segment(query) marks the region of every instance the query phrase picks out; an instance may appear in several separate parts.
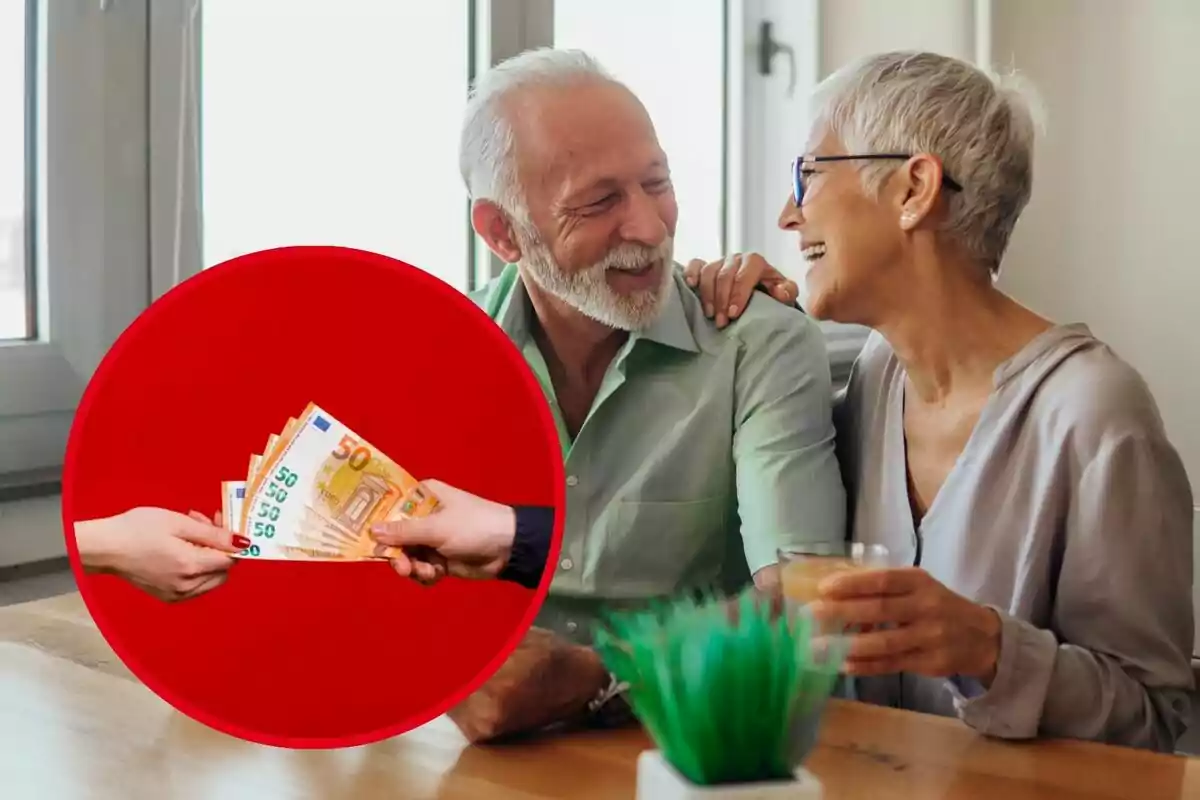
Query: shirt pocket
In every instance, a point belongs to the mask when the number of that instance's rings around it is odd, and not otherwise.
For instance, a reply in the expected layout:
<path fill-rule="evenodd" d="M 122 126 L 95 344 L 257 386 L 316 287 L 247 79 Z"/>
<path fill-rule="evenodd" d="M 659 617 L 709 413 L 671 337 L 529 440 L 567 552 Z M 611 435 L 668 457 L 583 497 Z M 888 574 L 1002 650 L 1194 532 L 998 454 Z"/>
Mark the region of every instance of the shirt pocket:
<path fill-rule="evenodd" d="M 599 593 L 626 597 L 651 597 L 672 593 L 682 588 L 716 583 L 719 579 L 726 549 L 730 523 L 727 500 L 723 495 L 687 501 L 619 501 L 607 529 L 598 571 Z"/>

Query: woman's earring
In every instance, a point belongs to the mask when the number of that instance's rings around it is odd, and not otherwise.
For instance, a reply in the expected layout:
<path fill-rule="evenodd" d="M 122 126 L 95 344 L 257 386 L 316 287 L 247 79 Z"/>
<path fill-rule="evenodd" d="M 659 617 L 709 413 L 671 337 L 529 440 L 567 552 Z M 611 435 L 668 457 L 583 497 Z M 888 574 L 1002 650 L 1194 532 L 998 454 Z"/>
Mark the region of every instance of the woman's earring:
<path fill-rule="evenodd" d="M 916 220 L 916 215 L 911 211 L 906 211 L 901 215 L 900 220 L 901 226 L 906 229 L 912 228 Z"/>

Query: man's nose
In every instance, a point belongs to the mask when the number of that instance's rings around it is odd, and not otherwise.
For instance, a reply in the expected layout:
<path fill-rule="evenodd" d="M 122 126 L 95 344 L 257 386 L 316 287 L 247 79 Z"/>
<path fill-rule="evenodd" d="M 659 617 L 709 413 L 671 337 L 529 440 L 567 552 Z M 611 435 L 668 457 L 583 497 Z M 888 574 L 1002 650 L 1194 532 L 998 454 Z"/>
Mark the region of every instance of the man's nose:
<path fill-rule="evenodd" d="M 788 231 L 799 232 L 805 221 L 802 209 L 802 206 L 796 204 L 793 196 L 789 194 L 778 220 L 778 226 L 783 230 Z"/>
<path fill-rule="evenodd" d="M 621 228 L 621 236 L 626 241 L 634 241 L 652 247 L 660 245 L 670 233 L 662 216 L 659 206 L 652 197 L 642 190 L 636 190 L 629 195 L 627 209 Z"/>

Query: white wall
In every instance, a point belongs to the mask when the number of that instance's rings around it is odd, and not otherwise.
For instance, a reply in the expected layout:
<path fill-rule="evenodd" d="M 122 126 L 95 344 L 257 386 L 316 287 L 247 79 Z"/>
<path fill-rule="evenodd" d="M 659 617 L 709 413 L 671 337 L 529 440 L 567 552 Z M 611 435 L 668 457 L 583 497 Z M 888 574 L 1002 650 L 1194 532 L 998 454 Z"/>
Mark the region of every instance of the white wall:
<path fill-rule="evenodd" d="M 890 0 L 823 0 L 820 11 L 821 38 L 820 43 L 822 77 L 852 60 L 882 51 L 897 49 L 922 49 L 969 60 L 975 59 L 975 4 L 969 0 L 907 0 L 901 3 Z"/>

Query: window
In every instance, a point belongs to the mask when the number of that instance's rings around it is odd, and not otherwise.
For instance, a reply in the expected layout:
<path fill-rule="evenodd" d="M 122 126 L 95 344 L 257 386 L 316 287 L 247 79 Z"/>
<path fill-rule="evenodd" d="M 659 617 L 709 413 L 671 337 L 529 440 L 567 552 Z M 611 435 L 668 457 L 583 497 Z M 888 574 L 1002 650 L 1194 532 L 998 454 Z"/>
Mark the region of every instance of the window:
<path fill-rule="evenodd" d="M 468 289 L 471 233 L 466 197 L 458 171 L 458 137 L 469 86 L 471 27 L 468 1 L 400 2 L 393 0 L 206 0 L 202 14 L 200 74 L 201 243 L 205 268 L 244 253 L 282 245 L 329 244 L 357 247 L 395 257 L 434 274 L 459 289 Z"/>
<path fill-rule="evenodd" d="M 65 3 L 10 0 L 0 4 L 0 106 L 5 110 L 0 130 L 0 329 L 0 482 L 20 483 L 23 475 L 59 468 L 75 407 L 90 375 L 117 336 L 147 304 L 145 163 L 129 154 L 145 151 L 145 7 L 136 3 Z"/>
<path fill-rule="evenodd" d="M 33 188 L 27 167 L 32 146 L 33 105 L 35 69 L 29 63 L 36 54 L 36 17 L 27 13 L 32 10 L 21 2 L 0 3 L 0 107 L 3 111 L 0 129 L 0 340 L 29 339 L 35 316 L 32 312 L 34 286 L 27 273 L 33 264 L 26 251 L 26 243 L 31 241 Z"/>

